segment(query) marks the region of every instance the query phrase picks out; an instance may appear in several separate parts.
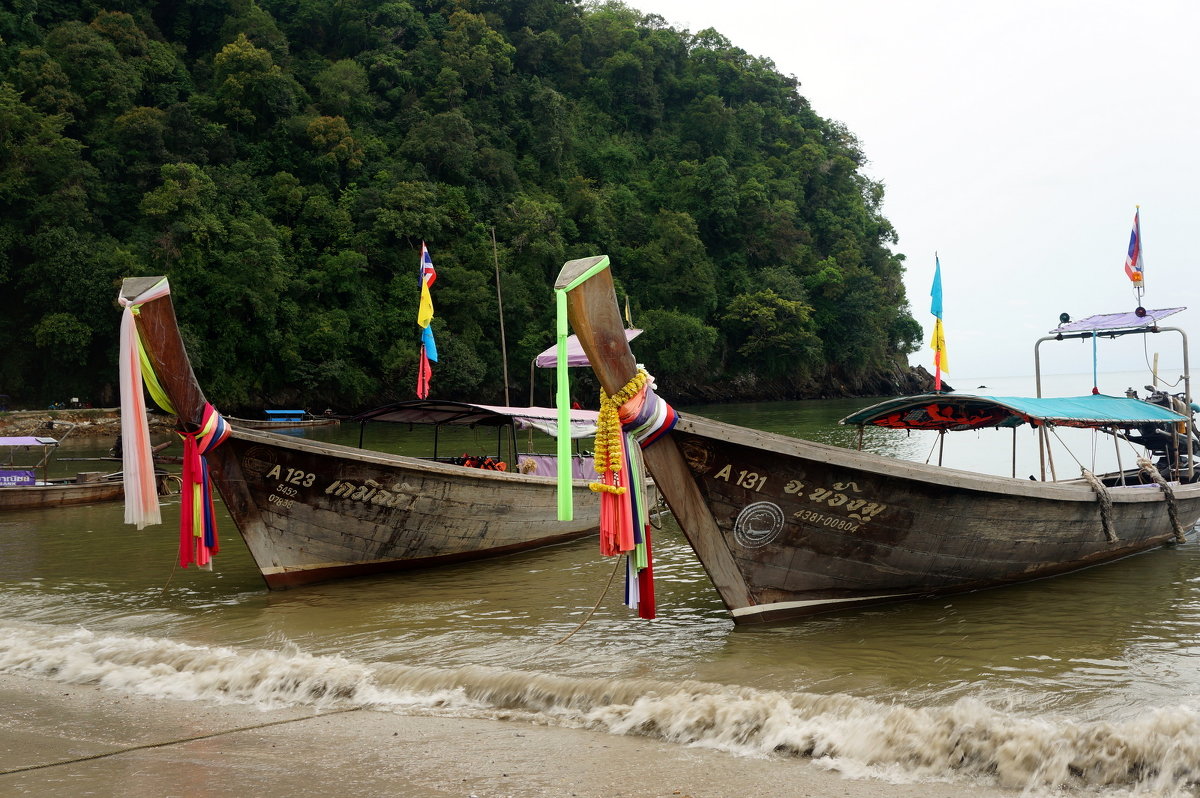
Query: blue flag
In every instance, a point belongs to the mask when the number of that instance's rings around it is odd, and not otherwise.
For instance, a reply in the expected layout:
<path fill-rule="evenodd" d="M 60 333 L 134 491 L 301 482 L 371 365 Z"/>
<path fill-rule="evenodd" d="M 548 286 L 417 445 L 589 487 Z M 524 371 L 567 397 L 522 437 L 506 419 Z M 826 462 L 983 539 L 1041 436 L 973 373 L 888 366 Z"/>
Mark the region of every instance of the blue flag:
<path fill-rule="evenodd" d="M 930 294 L 932 298 L 931 307 L 931 313 L 939 319 L 943 319 L 943 312 L 942 303 L 943 299 L 940 266 L 940 260 L 935 253 L 935 273 L 932 288 Z"/>
<path fill-rule="evenodd" d="M 431 326 L 422 329 L 422 334 L 421 341 L 424 348 L 426 357 L 433 362 L 438 362 L 437 350 Z"/>

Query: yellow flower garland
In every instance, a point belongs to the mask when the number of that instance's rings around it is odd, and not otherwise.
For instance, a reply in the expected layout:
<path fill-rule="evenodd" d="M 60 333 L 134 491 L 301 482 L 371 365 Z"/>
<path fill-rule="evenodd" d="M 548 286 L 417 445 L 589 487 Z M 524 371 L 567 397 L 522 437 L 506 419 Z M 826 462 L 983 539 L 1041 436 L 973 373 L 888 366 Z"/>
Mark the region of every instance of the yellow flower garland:
<path fill-rule="evenodd" d="M 610 472 L 615 474 L 621 471 L 623 463 L 622 431 L 618 408 L 643 390 L 649 377 L 644 370 L 640 370 L 622 389 L 610 397 L 601 388 L 600 397 L 600 408 L 594 445 L 595 471 L 602 476 Z M 600 483 L 590 483 L 589 487 L 596 492 L 624 493 L 626 488 Z"/>

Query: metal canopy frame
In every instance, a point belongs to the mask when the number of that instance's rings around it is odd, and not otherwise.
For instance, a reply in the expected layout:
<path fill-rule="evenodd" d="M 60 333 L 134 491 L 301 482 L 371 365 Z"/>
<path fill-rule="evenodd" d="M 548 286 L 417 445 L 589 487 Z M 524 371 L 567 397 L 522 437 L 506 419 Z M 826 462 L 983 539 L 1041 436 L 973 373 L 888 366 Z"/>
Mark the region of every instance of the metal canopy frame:
<path fill-rule="evenodd" d="M 1192 397 L 1190 386 L 1189 352 L 1187 335 L 1182 328 L 1157 325 L 1156 320 L 1185 308 L 1173 308 L 1159 311 L 1146 311 L 1147 324 L 1137 326 L 1105 327 L 1097 325 L 1090 329 L 1079 329 L 1086 322 L 1104 317 L 1094 317 L 1072 324 L 1065 324 L 1051 334 L 1038 339 L 1034 347 L 1036 394 L 1038 398 L 1042 398 L 1042 389 L 1040 359 L 1040 348 L 1043 342 L 1088 338 L 1107 338 L 1114 339 L 1128 335 L 1142 335 L 1175 332 L 1180 335 L 1183 360 L 1183 374 L 1185 402 L 1189 409 L 1186 422 L 1188 431 L 1186 452 L 1188 461 L 1187 473 L 1189 480 L 1195 478 L 1195 467 L 1193 461 L 1193 436 L 1195 432 L 1195 423 L 1190 412 Z M 1044 447 L 1044 430 L 1040 436 L 1040 442 Z M 1042 478 L 1045 479 L 1045 466 L 1043 457 Z M 1112 314 L 1117 318 L 1127 314 Z"/>

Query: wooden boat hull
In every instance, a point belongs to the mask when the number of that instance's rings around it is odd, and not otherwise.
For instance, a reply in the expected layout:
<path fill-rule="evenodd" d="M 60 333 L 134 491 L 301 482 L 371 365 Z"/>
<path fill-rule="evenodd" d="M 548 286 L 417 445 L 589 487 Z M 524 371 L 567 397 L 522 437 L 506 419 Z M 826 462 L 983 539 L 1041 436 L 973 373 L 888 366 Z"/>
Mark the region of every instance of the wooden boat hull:
<path fill-rule="evenodd" d="M 487 471 L 312 442 L 269 433 L 237 430 L 214 454 L 213 479 L 268 586 L 278 589 L 337 578 L 430 566 L 501 555 L 578 538 L 594 531 L 599 524 L 593 496 L 583 481 L 576 484 L 576 520 L 558 522 L 556 483 L 551 478 Z"/>
<path fill-rule="evenodd" d="M 736 623 L 750 623 L 801 617 L 835 609 L 987 588 L 1055 575 L 1119 559 L 1169 542 L 1200 520 L 1200 483 L 1170 486 L 1170 496 L 1157 486 L 1111 488 L 1110 542 L 1097 493 L 1085 482 L 1033 482 L 953 470 L 852 451 L 698 418 L 681 418 L 673 431 L 660 437 L 642 452 L 657 486 Z M 555 288 L 566 292 L 570 322 L 605 392 L 616 394 L 637 373 L 624 331 L 606 256 L 569 261 L 560 272 Z"/>
<path fill-rule="evenodd" d="M 12 486 L 0 488 L 0 511 L 38 509 L 90 504 L 99 502 L 116 501 L 124 496 L 123 485 L 120 481 L 104 481 L 22 486 Z"/>
<path fill-rule="evenodd" d="M 278 433 L 240 428 L 234 423 L 229 438 L 206 455 L 213 482 L 269 588 L 286 588 L 325 580 L 485 558 L 557 543 L 594 533 L 600 524 L 597 503 L 583 480 L 575 483 L 575 519 L 557 521 L 557 487 L 555 478 L 471 468 L 314 441 Z M 199 428 L 206 401 L 191 369 L 169 295 L 140 304 L 136 322 L 142 345 L 158 380 L 186 430 Z M 134 299 L 162 278 L 128 278 L 121 293 Z"/>
<path fill-rule="evenodd" d="M 697 418 L 681 419 L 673 434 L 694 483 L 707 504 L 751 601 L 729 607 L 736 620 L 743 623 L 798 617 L 845 607 L 980 589 L 1055 575 L 1114 560 L 1174 541 L 1174 529 L 1163 494 L 1156 485 L 1111 489 L 1113 527 L 1117 541 L 1106 540 L 1096 494 L 1085 483 L 1037 483 L 952 470 L 865 454 Z M 1173 486 L 1180 524 L 1189 529 L 1200 519 L 1200 485 Z"/>

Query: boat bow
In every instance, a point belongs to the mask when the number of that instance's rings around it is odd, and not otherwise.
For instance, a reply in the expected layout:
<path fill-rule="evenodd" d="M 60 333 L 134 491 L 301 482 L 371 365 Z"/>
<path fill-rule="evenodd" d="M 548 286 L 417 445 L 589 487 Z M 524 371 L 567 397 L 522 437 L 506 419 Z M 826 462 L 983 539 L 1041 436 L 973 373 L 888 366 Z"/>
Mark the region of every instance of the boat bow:
<path fill-rule="evenodd" d="M 630 348 L 621 318 L 607 255 L 566 262 L 556 280 L 555 289 L 567 292 L 568 320 L 604 390 L 611 396 L 617 393 L 637 374 L 637 364 Z M 756 603 L 697 487 L 690 476 L 687 465 L 671 433 L 667 433 L 643 450 L 644 460 L 656 484 L 723 600 L 731 611 Z"/>

